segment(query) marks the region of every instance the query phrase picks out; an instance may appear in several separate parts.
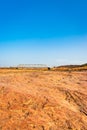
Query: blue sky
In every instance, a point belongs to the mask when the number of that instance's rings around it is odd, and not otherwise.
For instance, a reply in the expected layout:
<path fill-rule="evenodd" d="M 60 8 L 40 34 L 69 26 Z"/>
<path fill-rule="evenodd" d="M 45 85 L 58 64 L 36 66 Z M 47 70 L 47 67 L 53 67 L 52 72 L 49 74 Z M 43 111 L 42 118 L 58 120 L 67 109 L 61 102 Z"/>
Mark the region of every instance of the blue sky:
<path fill-rule="evenodd" d="M 42 64 L 53 65 L 72 64 L 81 64 L 87 62 L 87 0 L 72 0 L 74 1 L 66 0 L 7 0 L 0 0 L 0 66 L 10 66 L 24 63 L 27 64 Z"/>

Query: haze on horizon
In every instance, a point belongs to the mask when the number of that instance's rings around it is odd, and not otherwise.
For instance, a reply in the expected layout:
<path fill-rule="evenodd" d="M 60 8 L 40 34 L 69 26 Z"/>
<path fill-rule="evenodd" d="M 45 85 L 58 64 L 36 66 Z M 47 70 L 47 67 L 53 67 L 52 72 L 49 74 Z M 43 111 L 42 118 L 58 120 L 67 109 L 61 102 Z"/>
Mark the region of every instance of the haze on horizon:
<path fill-rule="evenodd" d="M 20 64 L 44 64 L 52 66 L 53 65 L 75 64 L 80 64 L 87 63 L 87 1 L 85 0 L 72 0 L 74 1 L 66 0 L 60 0 L 62 1 L 54 0 L 7 0 L 1 0 L 0 3 L 0 66 L 12 66 Z"/>

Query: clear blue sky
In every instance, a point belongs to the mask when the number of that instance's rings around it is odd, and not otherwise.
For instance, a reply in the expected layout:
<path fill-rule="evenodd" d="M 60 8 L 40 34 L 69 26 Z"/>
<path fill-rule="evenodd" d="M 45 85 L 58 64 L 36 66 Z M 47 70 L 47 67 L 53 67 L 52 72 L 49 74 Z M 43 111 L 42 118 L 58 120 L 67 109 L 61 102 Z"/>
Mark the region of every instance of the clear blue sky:
<path fill-rule="evenodd" d="M 27 64 L 35 64 L 39 63 L 51 65 L 72 64 L 79 64 L 87 62 L 87 0 L 0 0 L 0 66 L 10 66 L 24 63 Z"/>

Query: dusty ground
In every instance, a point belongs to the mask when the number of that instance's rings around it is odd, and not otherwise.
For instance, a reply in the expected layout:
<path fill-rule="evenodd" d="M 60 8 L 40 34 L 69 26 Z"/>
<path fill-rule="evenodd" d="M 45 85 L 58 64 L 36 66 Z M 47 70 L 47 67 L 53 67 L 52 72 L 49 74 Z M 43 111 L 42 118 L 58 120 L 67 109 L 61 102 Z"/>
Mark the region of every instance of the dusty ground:
<path fill-rule="evenodd" d="M 48 71 L 25 71 L 13 70 L 15 71 L 9 70 L 0 70 L 0 130 L 87 130 L 87 71 L 81 72 L 68 72 Z"/>

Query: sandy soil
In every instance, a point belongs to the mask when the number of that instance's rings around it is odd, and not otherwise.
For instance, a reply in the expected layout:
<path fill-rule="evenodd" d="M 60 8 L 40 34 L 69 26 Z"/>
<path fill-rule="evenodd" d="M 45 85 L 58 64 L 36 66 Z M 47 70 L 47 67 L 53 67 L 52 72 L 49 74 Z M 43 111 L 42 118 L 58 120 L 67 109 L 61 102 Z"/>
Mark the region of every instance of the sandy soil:
<path fill-rule="evenodd" d="M 87 130 L 87 71 L 81 72 L 68 72 L 48 71 L 25 71 L 13 70 L 15 71 L 9 70 L 0 70 L 0 130 Z"/>

